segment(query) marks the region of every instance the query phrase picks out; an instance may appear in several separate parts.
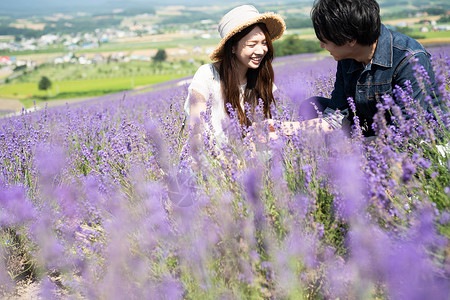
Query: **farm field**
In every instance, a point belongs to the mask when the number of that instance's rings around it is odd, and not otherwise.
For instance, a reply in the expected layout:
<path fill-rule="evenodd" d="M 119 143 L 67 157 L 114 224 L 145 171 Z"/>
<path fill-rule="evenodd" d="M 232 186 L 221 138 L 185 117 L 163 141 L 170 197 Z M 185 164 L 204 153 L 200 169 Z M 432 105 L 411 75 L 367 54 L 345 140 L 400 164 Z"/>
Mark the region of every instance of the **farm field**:
<path fill-rule="evenodd" d="M 436 21 L 440 19 L 442 17 L 440 16 L 423 16 L 419 17 L 400 18 L 392 19 L 383 19 L 382 22 L 383 23 L 387 25 L 392 25 L 394 26 L 400 23 L 404 23 L 407 24 L 412 25 L 421 21 L 425 20 L 432 21 Z"/>
<path fill-rule="evenodd" d="M 20 83 L 13 85 L 7 85 L 0 88 L 0 93 L 1 97 L 17 98 L 24 97 L 21 100 L 27 99 L 32 101 L 40 99 L 53 98 L 60 99 L 93 96 L 98 96 L 106 94 L 114 93 L 126 90 L 131 90 L 140 87 L 164 82 L 175 79 L 184 75 L 166 74 L 161 75 L 156 75 L 129 77 L 123 78 L 117 77 L 105 79 L 73 80 L 61 81 L 56 81 L 52 84 L 52 88 L 47 91 L 38 90 L 37 83 Z"/>
<path fill-rule="evenodd" d="M 0 98 L 20 100 L 25 107 L 30 107 L 36 104 L 54 99 L 82 98 L 98 96 L 122 91 L 131 90 L 164 82 L 179 78 L 193 75 L 198 65 L 186 62 L 165 62 L 158 64 L 143 61 L 132 61 L 121 63 L 105 63 L 97 65 L 93 64 L 89 65 L 66 64 L 58 65 L 42 65 L 34 71 L 18 78 L 12 81 L 8 84 L 0 85 Z M 43 91 L 38 89 L 38 82 L 43 75 L 49 78 L 52 83 L 51 88 Z"/>
<path fill-rule="evenodd" d="M 441 32 L 428 32 L 422 33 L 421 31 L 420 35 L 422 35 L 426 38 L 419 38 L 418 41 L 424 45 L 433 44 L 450 44 L 450 31 L 443 31 Z"/>
<path fill-rule="evenodd" d="M 26 107 L 31 107 L 35 101 L 42 102 L 42 98 L 55 99 L 83 98 L 132 89 L 144 85 L 149 85 L 167 80 L 193 75 L 198 66 L 209 61 L 208 54 L 219 40 L 217 33 L 212 34 L 210 38 L 201 38 L 198 33 L 186 32 L 173 31 L 162 34 L 156 34 L 122 38 L 118 38 L 111 42 L 101 43 L 98 48 L 90 49 L 77 49 L 73 55 L 84 56 L 90 59 L 97 55 L 101 55 L 106 58 L 115 55 L 138 56 L 153 57 L 158 49 L 165 49 L 168 55 L 168 59 L 173 65 L 167 64 L 162 72 L 151 71 L 151 64 L 142 63 L 142 70 L 148 66 L 150 73 L 139 71 L 134 66 L 131 73 L 121 68 L 124 72 L 105 68 L 101 66 L 94 66 L 94 71 L 92 66 L 81 65 L 74 67 L 66 68 L 65 72 L 55 65 L 54 70 L 48 67 L 40 71 L 33 71 L 22 78 L 22 81 L 12 80 L 5 84 L 0 83 L 0 98 L 7 99 L 18 99 Z M 425 45 L 445 44 L 450 42 L 450 31 L 432 32 L 420 32 L 421 25 L 413 24 L 425 20 L 437 20 L 440 16 L 425 16 L 420 17 L 388 19 L 382 21 L 387 24 L 394 25 L 401 23 L 409 24 L 412 29 L 411 35 L 417 35 L 419 41 Z M 63 56 L 67 51 L 60 46 L 56 46 L 47 50 L 12 53 L 18 60 L 33 60 L 39 65 L 47 64 L 57 57 Z M 310 28 L 287 28 L 286 36 L 292 34 L 297 35 L 299 39 L 316 41 L 314 30 Z M 310 8 L 306 6 L 299 10 L 288 5 L 279 7 L 281 11 L 288 15 L 306 15 Z M 54 83 L 50 91 L 38 91 L 37 86 L 41 76 L 47 76 Z M 182 15 L 183 7 L 171 7 L 170 9 L 158 13 L 158 18 L 165 14 L 172 15 Z M 137 19 L 130 18 L 127 22 L 131 24 L 138 22 L 142 23 L 155 22 L 150 15 L 146 17 Z M 12 71 L 0 72 L 0 79 L 4 80 L 10 76 Z M 109 72 L 109 77 L 102 76 L 101 72 Z M 401 10 L 400 7 L 390 7 L 391 10 Z M 90 76 L 90 72 L 98 72 L 97 76 Z M 187 63 L 188 61 L 193 62 L 190 67 Z"/>
<path fill-rule="evenodd" d="M 265 142 L 257 138 L 267 134 L 267 128 L 258 125 L 261 115 L 254 114 L 255 126 L 242 129 L 232 117 L 226 127 L 229 138 L 228 144 L 217 144 L 212 135 L 206 133 L 196 151 L 190 151 L 189 130 L 181 130 L 184 117 L 183 107 L 187 92 L 186 84 L 163 83 L 153 90 L 136 94 L 107 95 L 79 103 L 33 111 L 0 119 L 0 258 L 5 267 L 0 269 L 0 295 L 4 297 L 29 297 L 86 299 L 355 299 L 445 299 L 449 296 L 450 238 L 450 97 L 449 46 L 431 49 L 443 107 L 434 107 L 432 116 L 411 100 L 407 91 L 399 94 L 413 118 L 404 120 L 398 113 L 400 109 L 391 99 L 384 99 L 376 122 L 378 137 L 370 142 L 361 137 L 358 122 L 349 135 L 338 130 L 326 134 L 305 127 L 292 136 L 285 136 L 281 127 L 275 126 L 281 138 Z M 277 106 L 271 110 L 275 122 L 298 121 L 298 103 L 312 95 L 329 95 L 333 87 L 336 63 L 330 56 L 305 54 L 277 58 L 274 64 Z M 387 125 L 383 116 L 389 110 L 399 119 L 391 126 Z"/>

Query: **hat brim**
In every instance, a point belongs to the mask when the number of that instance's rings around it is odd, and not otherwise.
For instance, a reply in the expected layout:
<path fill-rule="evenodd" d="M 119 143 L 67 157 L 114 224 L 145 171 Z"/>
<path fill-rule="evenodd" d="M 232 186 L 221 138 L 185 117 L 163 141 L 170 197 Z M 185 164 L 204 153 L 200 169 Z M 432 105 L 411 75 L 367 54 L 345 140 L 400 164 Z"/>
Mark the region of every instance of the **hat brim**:
<path fill-rule="evenodd" d="M 214 50 L 210 56 L 211 61 L 219 61 L 223 56 L 224 46 L 227 41 L 234 35 L 239 32 L 251 25 L 258 23 L 264 23 L 267 28 L 272 41 L 280 38 L 283 34 L 286 28 L 285 22 L 281 16 L 272 12 L 268 12 L 262 14 L 255 18 L 249 20 L 243 23 L 236 27 L 227 34 L 219 43 Z"/>

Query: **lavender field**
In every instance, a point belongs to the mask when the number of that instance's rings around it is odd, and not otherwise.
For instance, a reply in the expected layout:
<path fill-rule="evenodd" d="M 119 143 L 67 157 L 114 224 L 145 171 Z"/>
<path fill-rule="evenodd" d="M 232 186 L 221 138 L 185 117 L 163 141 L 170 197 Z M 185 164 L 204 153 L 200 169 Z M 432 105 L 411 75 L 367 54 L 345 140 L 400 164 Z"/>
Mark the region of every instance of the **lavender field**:
<path fill-rule="evenodd" d="M 43 109 L 0 119 L 0 258 L 0 296 L 19 297 L 16 287 L 31 282 L 42 299 L 423 299 L 448 299 L 450 268 L 450 101 L 449 46 L 431 49 L 442 105 L 429 114 L 411 99 L 407 90 L 395 92 L 413 118 L 404 119 L 398 106 L 387 96 L 378 107 L 381 116 L 376 119 L 377 139 L 369 142 L 362 137 L 356 124 L 350 136 L 340 131 L 325 134 L 305 127 L 294 135 L 263 143 L 267 128 L 256 126 L 242 129 L 233 118 L 228 125 L 229 144 L 218 146 L 212 136 L 205 134 L 201 145 L 190 150 L 189 130 L 180 131 L 184 117 L 183 108 L 188 86 L 166 84 L 151 92 L 135 95 L 112 95 L 79 104 Z M 298 121 L 298 103 L 311 95 L 330 95 L 336 63 L 330 56 L 298 55 L 275 60 L 277 106 L 273 110 L 274 120 Z M 395 124 L 386 124 L 383 114 L 389 111 Z M 426 78 L 417 67 L 417 76 L 425 82 Z"/>

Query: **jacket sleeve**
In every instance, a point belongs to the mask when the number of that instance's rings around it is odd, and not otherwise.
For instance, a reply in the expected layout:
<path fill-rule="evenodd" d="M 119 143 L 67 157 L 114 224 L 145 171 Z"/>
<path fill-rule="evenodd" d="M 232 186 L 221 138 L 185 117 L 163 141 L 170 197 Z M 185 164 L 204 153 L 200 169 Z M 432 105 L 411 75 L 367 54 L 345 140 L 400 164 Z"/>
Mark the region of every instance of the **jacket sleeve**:
<path fill-rule="evenodd" d="M 344 72 L 341 60 L 337 65 L 336 78 L 334 86 L 334 89 L 331 94 L 331 98 L 327 108 L 326 107 L 323 113 L 323 119 L 328 122 L 333 129 L 340 129 L 346 121 L 349 115 L 348 110 L 348 104 L 346 99 L 345 90 L 345 85 L 343 73 Z"/>
<path fill-rule="evenodd" d="M 428 53 L 421 51 L 409 56 L 408 56 L 400 63 L 395 71 L 393 85 L 394 90 L 398 86 L 404 91 L 408 91 L 412 92 L 412 97 L 415 101 L 419 101 L 420 106 L 427 110 L 430 109 L 429 104 L 425 99 L 426 96 L 430 96 L 432 100 L 433 105 L 438 105 L 438 98 L 436 98 L 434 93 L 435 87 L 435 76 L 431 62 Z M 404 103 L 400 100 L 398 98 L 396 102 L 402 110 L 403 114 L 407 117 Z"/>
<path fill-rule="evenodd" d="M 335 80 L 334 89 L 331 94 L 331 99 L 329 103 L 329 108 L 333 109 L 334 110 L 338 109 L 342 110 L 348 107 L 347 99 L 345 92 L 345 85 L 344 74 L 345 70 L 344 70 L 342 61 L 339 61 L 337 65 L 336 78 Z"/>

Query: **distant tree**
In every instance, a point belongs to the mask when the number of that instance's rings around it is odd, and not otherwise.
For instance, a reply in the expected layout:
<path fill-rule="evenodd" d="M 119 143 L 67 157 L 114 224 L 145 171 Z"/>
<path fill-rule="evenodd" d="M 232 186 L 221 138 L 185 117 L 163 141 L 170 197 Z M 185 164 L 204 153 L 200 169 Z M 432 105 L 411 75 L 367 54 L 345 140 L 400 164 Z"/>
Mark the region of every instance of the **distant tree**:
<path fill-rule="evenodd" d="M 396 27 L 394 30 L 398 32 L 411 37 L 412 38 L 416 39 L 420 39 L 424 38 L 424 36 L 413 32 L 415 31 L 412 28 L 408 27 Z"/>
<path fill-rule="evenodd" d="M 27 67 L 26 65 L 18 65 L 20 66 L 16 66 L 13 70 L 15 72 L 21 71 L 25 71 Z"/>
<path fill-rule="evenodd" d="M 284 56 L 297 54 L 304 53 L 312 53 L 319 52 L 322 50 L 320 46 L 319 42 L 312 40 L 306 40 L 300 39 L 295 35 L 289 35 L 282 40 L 275 41 L 273 45 L 275 54 L 279 57 Z"/>
<path fill-rule="evenodd" d="M 424 8 L 424 12 L 428 13 L 428 15 L 445 15 L 447 10 L 441 7 L 427 7 L 429 8 Z"/>
<path fill-rule="evenodd" d="M 165 50 L 163 49 L 159 49 L 153 58 L 154 61 L 157 62 L 162 62 L 166 60 L 167 59 L 167 55 Z"/>
<path fill-rule="evenodd" d="M 312 28 L 313 26 L 312 22 L 310 17 L 289 17 L 285 19 L 287 29 L 288 28 Z"/>
<path fill-rule="evenodd" d="M 446 23 L 450 22 L 450 15 L 445 15 L 443 17 L 442 15 L 439 19 L 438 21 L 437 19 L 437 23 Z"/>
<path fill-rule="evenodd" d="M 52 84 L 48 77 L 44 76 L 42 76 L 38 84 L 38 88 L 39 90 L 43 90 L 45 91 L 49 89 L 52 85 Z"/>

